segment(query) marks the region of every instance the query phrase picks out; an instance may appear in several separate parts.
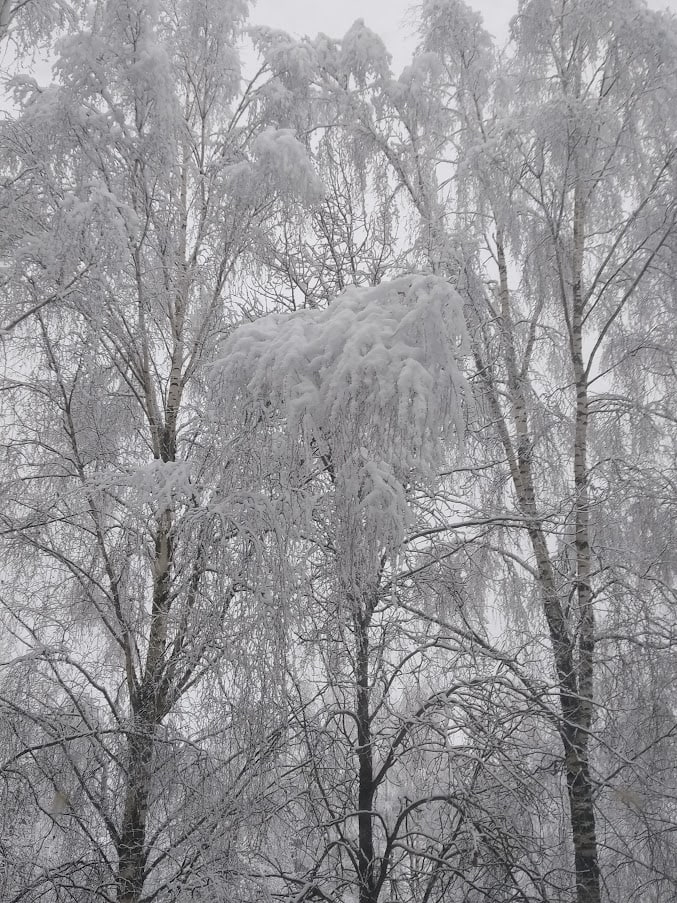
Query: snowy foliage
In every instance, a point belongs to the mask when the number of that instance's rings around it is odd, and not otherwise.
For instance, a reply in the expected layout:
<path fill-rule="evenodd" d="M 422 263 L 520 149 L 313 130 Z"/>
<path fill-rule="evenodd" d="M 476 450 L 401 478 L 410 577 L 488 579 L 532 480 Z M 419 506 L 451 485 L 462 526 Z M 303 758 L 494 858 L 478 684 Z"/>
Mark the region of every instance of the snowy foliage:
<path fill-rule="evenodd" d="M 494 52 L 490 36 L 483 28 L 481 15 L 461 0 L 426 0 L 421 9 L 421 20 L 422 52 L 436 52 L 444 62 L 448 76 L 453 79 L 456 89 L 480 97 L 486 95 L 494 66 L 493 62 Z"/>
<path fill-rule="evenodd" d="M 464 385 L 459 363 L 465 336 L 461 300 L 444 280 L 427 276 L 406 277 L 369 289 L 351 288 L 326 310 L 304 310 L 288 315 L 272 315 L 238 328 L 225 345 L 214 371 L 218 379 L 216 394 L 228 417 L 255 424 L 255 432 L 267 431 L 277 448 L 281 427 L 286 437 L 286 456 L 308 474 L 321 462 L 334 485 L 336 511 L 345 543 L 344 560 L 355 565 L 356 546 L 362 545 L 360 568 L 373 572 L 375 555 L 398 548 L 407 526 L 406 487 L 418 477 L 428 478 L 441 459 L 445 444 L 463 430 L 462 399 Z M 350 579 L 353 586 L 361 581 L 354 574 Z"/>
<path fill-rule="evenodd" d="M 379 78 L 387 78 L 390 70 L 391 56 L 387 51 L 380 37 L 366 26 L 363 19 L 357 19 L 342 39 L 341 46 L 341 61 L 344 72 L 352 74 L 359 85 L 364 85 L 370 75 Z"/>
<path fill-rule="evenodd" d="M 321 181 L 314 171 L 304 148 L 290 129 L 278 129 L 268 128 L 258 135 L 253 144 L 254 161 L 235 164 L 227 171 L 228 184 L 234 195 L 251 204 L 264 203 L 274 194 L 283 199 L 292 200 L 303 200 L 311 204 L 320 201 L 324 195 L 324 188 Z"/>
<path fill-rule="evenodd" d="M 370 289 L 351 288 L 326 310 L 302 310 L 289 315 L 272 315 L 239 328 L 226 343 L 215 369 L 237 402 L 269 421 L 283 412 L 291 442 L 316 443 L 340 467 L 358 452 L 370 459 L 387 458 L 403 480 L 411 469 L 426 473 L 439 459 L 441 441 L 462 430 L 461 399 L 463 381 L 457 360 L 464 333 L 460 298 L 444 280 L 428 276 L 406 277 Z"/>
<path fill-rule="evenodd" d="M 67 25 L 74 25 L 86 4 L 85 0 L 18 0 L 0 0 L 0 43 L 7 41 L 20 56 L 27 55 L 35 52 L 36 47 L 48 47 L 53 39 L 55 31 Z"/>

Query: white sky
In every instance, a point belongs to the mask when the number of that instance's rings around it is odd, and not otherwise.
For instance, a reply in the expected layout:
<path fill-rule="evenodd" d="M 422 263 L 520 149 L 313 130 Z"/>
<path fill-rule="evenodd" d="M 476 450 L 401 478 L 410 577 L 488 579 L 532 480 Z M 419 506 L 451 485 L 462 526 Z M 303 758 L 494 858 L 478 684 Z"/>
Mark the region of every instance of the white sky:
<path fill-rule="evenodd" d="M 411 11 L 417 4 L 412 0 L 255 0 L 250 19 L 252 23 L 263 24 L 282 29 L 296 35 L 315 35 L 321 31 L 332 37 L 341 37 L 356 19 L 363 18 L 368 26 L 382 37 L 389 51 L 393 54 L 395 70 L 401 69 L 407 62 L 416 40 L 412 37 L 415 14 Z M 508 24 L 517 7 L 517 0 L 465 0 L 482 14 L 485 27 L 502 44 L 507 38 Z M 677 0 L 649 0 L 649 6 L 656 8 L 668 8 L 677 14 Z"/>
<path fill-rule="evenodd" d="M 415 43 L 414 28 L 416 2 L 412 0 L 253 0 L 250 19 L 252 23 L 263 24 L 282 29 L 298 36 L 306 34 L 313 36 L 322 31 L 332 37 L 342 37 L 356 19 L 363 18 L 366 25 L 381 36 L 394 59 L 394 69 L 399 69 L 406 65 Z M 508 24 L 517 7 L 517 0 L 470 0 L 470 5 L 482 13 L 485 27 L 500 41 L 507 38 Z"/>

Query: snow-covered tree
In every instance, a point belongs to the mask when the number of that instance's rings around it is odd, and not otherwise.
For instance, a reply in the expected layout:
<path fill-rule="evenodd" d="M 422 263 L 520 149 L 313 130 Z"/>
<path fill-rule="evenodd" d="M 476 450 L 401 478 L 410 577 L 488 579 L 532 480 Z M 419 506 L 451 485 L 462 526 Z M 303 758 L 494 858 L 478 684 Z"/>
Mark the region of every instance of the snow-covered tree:
<path fill-rule="evenodd" d="M 391 74 L 386 50 L 361 22 L 339 43 L 268 37 L 268 54 L 285 44 L 286 56 L 305 65 L 279 70 L 279 116 L 294 108 L 290 96 L 303 97 L 345 134 L 358 166 L 388 171 L 402 203 L 418 217 L 418 265 L 449 279 L 463 296 L 475 369 L 470 378 L 477 402 L 447 536 L 471 553 L 474 589 L 488 600 L 502 600 L 498 622 L 486 627 L 500 637 L 515 664 L 532 657 L 532 702 L 543 714 L 542 752 L 560 759 L 571 835 L 552 865 L 572 848 L 571 878 L 562 872 L 562 884 L 575 885 L 580 903 L 602 899 L 601 866 L 625 896 L 645 893 L 645 883 L 670 875 L 671 843 L 658 815 L 649 832 L 662 863 L 651 870 L 648 857 L 630 853 L 630 837 L 611 841 L 609 831 L 620 830 L 615 779 L 624 787 L 625 762 L 667 756 L 674 727 L 672 695 L 652 677 L 652 658 L 668 651 L 666 552 L 658 539 L 672 495 L 657 473 L 671 473 L 670 364 L 675 228 L 675 22 L 669 15 L 651 12 L 641 3 L 609 2 L 593 8 L 586 2 L 520 3 L 509 51 L 498 57 L 477 13 L 458 0 L 431 0 L 420 7 L 420 50 L 398 79 Z M 625 699 L 636 725 L 643 724 L 641 697 L 651 685 L 663 700 L 651 739 L 644 747 L 636 731 L 628 746 L 605 710 L 604 687 L 617 687 L 635 621 L 649 607 L 641 664 L 646 677 Z M 661 499 L 659 506 L 626 505 L 637 494 Z M 552 744 L 552 723 L 558 723 L 559 751 Z M 642 799 L 655 798 L 657 788 L 644 787 Z M 649 531 L 638 545 L 637 523 Z M 560 797 L 556 781 L 547 792 Z"/>
<path fill-rule="evenodd" d="M 234 421 L 245 425 L 241 443 L 247 465 L 282 527 L 274 536 L 287 593 L 289 744 L 276 767 L 278 810 L 260 868 L 274 892 L 299 899 L 356 897 L 365 903 L 400 894 L 433 899 L 457 891 L 491 898 L 498 888 L 534 886 L 534 868 L 523 842 L 531 828 L 506 805 L 506 782 L 524 788 L 522 761 L 513 756 L 505 734 L 531 718 L 521 701 L 520 686 L 498 651 L 479 635 L 472 637 L 471 613 L 458 614 L 452 626 L 426 616 L 439 608 L 434 595 L 459 593 L 454 574 L 430 558 L 424 536 L 430 531 L 443 462 L 459 456 L 464 385 L 457 358 L 466 345 L 460 298 L 445 280 L 432 276 L 408 276 L 370 288 L 351 288 L 325 308 L 268 316 L 237 329 L 227 341 L 212 381 L 217 428 Z M 496 712 L 503 704 L 512 710 L 507 722 Z"/>
<path fill-rule="evenodd" d="M 661 297 L 659 320 L 667 322 L 676 284 L 666 267 L 677 235 L 673 200 L 677 138 L 673 111 L 677 86 L 673 61 L 677 36 L 674 20 L 635 4 L 609 2 L 593 10 L 587 3 L 522 3 L 514 23 L 513 55 L 499 66 L 477 16 L 458 2 L 430 2 L 422 7 L 422 53 L 436 55 L 435 92 L 444 100 L 437 122 L 448 121 L 454 138 L 440 154 L 433 137 L 427 136 L 424 162 L 435 167 L 425 194 L 409 179 L 434 261 L 465 292 L 477 374 L 475 381 L 513 489 L 497 497 L 485 474 L 477 483 L 486 508 L 524 532 L 494 541 L 511 570 L 519 559 L 528 586 L 531 575 L 542 606 L 542 629 L 549 642 L 570 821 L 577 900 L 586 903 L 602 899 L 601 865 L 616 875 L 617 854 L 599 792 L 611 759 L 621 763 L 628 754 L 615 739 L 609 756 L 603 686 L 609 665 L 617 674 L 625 657 L 621 649 L 604 639 L 616 605 L 614 586 L 626 583 L 628 567 L 636 576 L 648 574 L 641 556 L 618 555 L 617 538 L 609 529 L 626 505 L 615 495 L 618 511 L 612 518 L 603 500 L 614 479 L 610 470 L 610 427 L 619 413 L 607 399 L 636 370 L 636 355 L 662 356 L 645 325 L 646 306 Z M 632 445 L 643 429 L 639 418 L 625 421 L 626 437 L 613 448 L 612 460 L 633 461 Z M 640 854 L 631 866 L 632 878 L 617 891 L 626 897 L 644 891 L 646 861 Z M 652 838 L 667 859 L 653 874 L 669 874 L 670 842 L 656 821 Z M 663 606 L 661 594 L 643 583 L 656 617 Z M 401 153 L 394 162 L 408 174 L 411 162 Z M 453 240 L 461 231 L 473 240 L 464 247 Z M 626 402 L 626 418 L 638 399 L 634 392 Z M 648 398 L 661 397 L 645 382 Z M 376 121 L 368 124 L 379 139 Z M 436 207 L 425 199 L 434 192 Z"/>
<path fill-rule="evenodd" d="M 420 47 L 399 77 L 380 38 L 360 20 L 341 38 L 297 38 L 261 26 L 249 32 L 262 67 L 244 88 L 235 47 L 242 35 L 247 3 L 232 0 L 119 1 L 78 5 L 31 3 L 0 6 L 0 39 L 19 48 L 31 21 L 58 34 L 54 85 L 13 77 L 14 109 L 0 125 L 0 324 L 3 333 L 2 624 L 7 640 L 0 665 L 1 890 L 7 900 L 356 900 L 600 902 L 609 899 L 661 903 L 675 895 L 675 475 L 676 26 L 635 0 L 522 0 L 508 49 L 498 54 L 478 15 L 459 0 L 424 0 L 419 9 Z"/>
<path fill-rule="evenodd" d="M 462 432 L 461 398 L 462 386 L 458 355 L 464 332 L 459 298 L 445 282 L 429 277 L 404 278 L 369 289 L 350 289 L 328 307 L 268 316 L 236 330 L 223 349 L 223 359 L 217 366 L 217 408 L 223 412 L 218 422 L 250 423 L 252 434 L 245 447 L 249 457 L 255 449 L 256 471 L 275 480 L 274 498 L 281 516 L 298 524 L 291 536 L 297 557 L 304 548 L 321 585 L 311 623 L 326 618 L 336 621 L 316 647 L 318 659 L 292 664 L 295 685 L 306 684 L 304 696 L 322 704 L 303 708 L 303 724 L 323 718 L 335 719 L 347 741 L 346 761 L 336 748 L 330 758 L 343 775 L 347 786 L 327 803 L 322 829 L 347 846 L 348 860 L 330 855 L 340 873 L 329 878 L 336 893 L 355 882 L 360 902 L 375 903 L 389 874 L 389 834 L 385 850 L 376 851 L 382 825 L 376 825 L 375 797 L 393 762 L 379 761 L 378 713 L 390 696 L 387 685 L 397 682 L 397 666 L 388 680 L 382 658 L 394 652 L 384 637 L 397 627 L 392 585 L 386 586 L 412 521 L 407 497 L 419 480 L 433 478 L 454 430 Z M 326 847 L 302 879 L 306 893 L 319 881 Z M 323 757 L 314 747 L 306 752 L 324 770 Z M 383 697 L 377 700 L 376 679 L 387 681 Z M 323 665 L 328 660 L 334 663 L 328 673 Z"/>
<path fill-rule="evenodd" d="M 22 833 L 3 825 L 5 899 L 110 899 L 130 903 L 146 899 L 218 899 L 213 880 L 237 883 L 244 802 L 256 793 L 252 776 L 275 747 L 276 721 L 265 718 L 259 702 L 273 692 L 267 672 L 241 674 L 242 662 L 254 647 L 264 663 L 271 634 L 251 613 L 265 595 L 257 546 L 250 538 L 261 527 L 238 500 L 238 477 L 224 479 L 229 432 L 204 442 L 205 367 L 237 310 L 237 268 L 243 252 L 272 218 L 322 197 L 322 188 L 295 137 L 250 115 L 251 86 L 242 91 L 236 47 L 246 4 L 206 0 L 160 4 L 127 0 L 92 5 L 83 28 L 60 39 L 54 86 L 15 79 L 19 116 L 2 124 L 7 220 L 3 253 L 5 348 L 3 436 L 3 628 L 11 638 L 3 654 L 2 703 L 12 742 L 2 754 L 8 793 L 26 802 L 30 827 Z"/>

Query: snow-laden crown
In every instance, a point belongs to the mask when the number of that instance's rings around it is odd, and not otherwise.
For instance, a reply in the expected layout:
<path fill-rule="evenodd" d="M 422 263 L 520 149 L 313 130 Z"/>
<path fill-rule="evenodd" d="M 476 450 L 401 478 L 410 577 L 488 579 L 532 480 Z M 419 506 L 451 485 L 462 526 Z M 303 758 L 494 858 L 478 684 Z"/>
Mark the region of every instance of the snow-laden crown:
<path fill-rule="evenodd" d="M 363 459 L 386 460 L 402 480 L 412 470 L 426 472 L 437 461 L 444 441 L 462 430 L 461 401 L 463 382 L 458 360 L 465 338 L 461 299 L 445 280 L 430 276 L 408 276 L 371 288 L 350 288 L 326 309 L 307 309 L 284 315 L 271 315 L 237 329 L 226 343 L 214 370 L 232 403 L 246 408 L 265 422 L 285 417 L 287 436 L 292 443 L 310 443 L 330 459 L 335 469 L 341 468 L 358 453 Z"/>
<path fill-rule="evenodd" d="M 252 444 L 258 458 L 268 446 L 272 459 L 263 470 L 279 472 L 298 506 L 311 516 L 330 478 L 333 529 L 343 583 L 353 598 L 374 580 L 383 552 L 395 552 L 403 541 L 411 519 L 408 490 L 419 481 L 431 478 L 448 439 L 461 433 L 463 381 L 458 358 L 464 347 L 465 331 L 460 296 L 442 279 L 429 276 L 409 276 L 371 288 L 351 288 L 326 308 L 265 317 L 234 331 L 214 369 L 217 403 L 229 424 L 250 424 L 258 439 Z"/>

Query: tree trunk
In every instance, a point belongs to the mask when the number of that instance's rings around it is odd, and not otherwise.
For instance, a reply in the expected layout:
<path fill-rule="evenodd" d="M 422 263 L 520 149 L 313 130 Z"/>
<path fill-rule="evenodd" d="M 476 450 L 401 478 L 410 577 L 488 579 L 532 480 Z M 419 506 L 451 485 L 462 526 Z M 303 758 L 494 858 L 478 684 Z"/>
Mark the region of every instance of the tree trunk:
<path fill-rule="evenodd" d="M 146 824 L 149 794 L 153 765 L 154 739 L 154 728 L 151 724 L 140 721 L 138 727 L 130 732 L 128 740 L 128 768 L 126 793 L 122 825 L 117 849 L 118 855 L 117 898 L 118 903 L 139 903 L 142 894 L 146 867 Z"/>
<path fill-rule="evenodd" d="M 600 903 L 600 883 L 593 795 L 589 771 L 588 742 L 593 719 L 595 622 L 591 581 L 591 563 L 587 458 L 587 435 L 589 419 L 588 396 L 588 376 L 583 357 L 583 337 L 584 303 L 582 282 L 584 243 L 585 204 L 580 181 L 575 188 L 573 234 L 572 340 L 572 356 L 576 393 L 576 408 L 573 458 L 575 502 L 576 596 L 578 608 L 577 643 L 577 700 L 570 719 L 571 737 L 564 730 L 568 788 L 575 858 L 577 903 Z"/>
<path fill-rule="evenodd" d="M 358 742 L 357 748 L 358 766 L 358 857 L 359 903 L 376 903 L 378 896 L 375 877 L 375 861 L 372 811 L 374 794 L 373 757 L 371 732 L 369 670 L 369 629 L 370 615 L 368 611 L 355 617 L 356 640 L 356 707 Z"/>
<path fill-rule="evenodd" d="M 590 778 L 587 751 L 575 745 L 568 739 L 566 757 L 566 771 L 576 874 L 576 895 L 577 903 L 600 903 L 600 880 L 597 850 L 596 827 L 593 800 L 593 790 Z"/>
<path fill-rule="evenodd" d="M 568 624 L 538 510 L 531 461 L 531 435 L 527 414 L 527 406 L 516 358 L 505 252 L 500 232 L 497 237 L 497 253 L 502 329 L 516 443 L 514 450 L 506 427 L 501 430 L 520 506 L 528 518 L 528 531 L 536 561 L 544 612 L 549 631 L 558 683 L 562 718 L 561 733 L 571 819 L 577 903 L 600 903 L 600 885 L 593 794 L 589 773 L 588 742 L 593 712 L 594 613 L 590 577 L 589 508 L 587 462 L 588 399 L 586 370 L 583 359 L 583 309 L 582 274 L 584 239 L 584 208 L 581 189 L 577 187 L 574 202 L 572 314 L 571 323 L 571 350 L 576 393 L 576 410 L 573 449 L 573 473 L 574 477 L 576 573 L 574 586 L 578 608 L 578 623 L 573 636 Z M 494 409 L 501 410 L 496 400 Z"/>
<path fill-rule="evenodd" d="M 167 637 L 167 623 L 171 599 L 171 573 L 173 554 L 171 534 L 173 520 L 171 511 L 165 510 L 160 516 L 155 538 L 153 565 L 153 594 L 149 638 L 142 679 L 138 686 L 129 688 L 133 722 L 128 738 L 127 782 L 122 824 L 118 846 L 117 903 L 137 903 L 141 899 L 146 869 L 146 827 L 150 790 L 152 781 L 156 731 L 165 714 L 164 659 Z"/>

